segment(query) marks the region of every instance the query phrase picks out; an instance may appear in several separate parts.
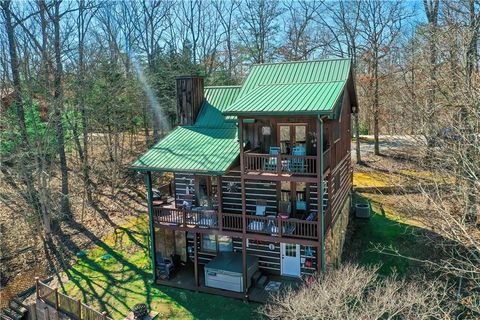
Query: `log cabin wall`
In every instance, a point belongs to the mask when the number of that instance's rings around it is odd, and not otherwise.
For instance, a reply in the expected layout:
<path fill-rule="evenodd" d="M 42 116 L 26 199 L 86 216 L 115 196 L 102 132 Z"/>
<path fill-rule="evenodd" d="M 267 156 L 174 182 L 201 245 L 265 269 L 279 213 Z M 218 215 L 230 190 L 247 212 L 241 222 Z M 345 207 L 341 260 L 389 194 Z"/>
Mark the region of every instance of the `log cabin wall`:
<path fill-rule="evenodd" d="M 271 242 L 248 239 L 247 242 L 247 254 L 255 256 L 259 258 L 259 269 L 266 274 L 281 275 L 280 254 L 280 243 Z M 317 248 L 300 245 L 301 260 L 303 261 L 301 264 L 301 275 L 309 275 L 315 273 L 317 264 L 316 253 Z M 199 235 L 197 251 L 198 249 L 199 264 L 205 265 L 213 259 L 217 254 L 217 252 L 207 251 L 203 250 L 201 243 L 201 235 Z M 187 251 L 189 255 L 189 259 L 193 262 L 194 256 L 193 243 L 194 237 L 193 233 L 187 233 Z M 242 242 L 240 238 L 232 238 L 234 252 L 242 252 Z M 270 247 L 270 244 L 273 244 L 273 251 Z"/>
<path fill-rule="evenodd" d="M 195 187 L 194 174 L 184 173 L 174 173 L 175 191 L 175 202 L 177 207 L 182 204 L 187 194 L 192 195 L 195 199 Z"/>
<path fill-rule="evenodd" d="M 277 183 L 269 181 L 260 181 L 246 180 L 245 182 L 246 194 L 247 214 L 255 214 L 256 208 L 256 201 L 259 199 L 266 200 L 267 204 L 266 215 L 273 214 L 274 216 L 277 212 L 278 205 L 277 196 Z M 222 210 L 226 213 L 235 213 L 242 214 L 242 192 L 240 184 L 240 173 L 237 171 L 232 171 L 222 177 Z"/>
<path fill-rule="evenodd" d="M 280 199 L 280 182 L 254 180 L 245 180 L 246 196 L 247 214 L 255 214 L 256 208 L 257 199 L 265 200 L 267 202 L 266 215 L 276 215 L 278 212 L 278 203 Z M 226 213 L 242 213 L 241 193 L 240 182 L 240 173 L 237 171 L 232 171 L 222 177 L 222 211 Z M 309 210 L 317 210 L 317 184 L 311 183 L 306 185 L 308 185 L 306 198 L 308 199 L 308 206 Z M 325 200 L 329 196 L 325 194 L 324 196 Z"/>
<path fill-rule="evenodd" d="M 307 123 L 306 141 L 307 139 L 307 154 L 315 155 L 315 149 L 313 140 L 315 136 L 315 118 L 311 117 L 293 117 L 285 118 L 281 117 L 269 118 L 259 117 L 252 122 L 248 120 L 244 122 L 244 137 L 249 143 L 247 146 L 246 150 L 255 150 L 256 152 L 268 154 L 271 146 L 280 146 L 278 134 L 278 124 L 282 124 Z M 262 135 L 262 127 L 270 127 L 270 135 Z"/>
<path fill-rule="evenodd" d="M 326 218 L 326 227 L 328 228 L 334 225 L 344 204 L 348 197 L 352 186 L 352 170 L 350 154 L 351 144 L 351 109 L 348 91 L 346 91 L 344 95 L 342 110 L 339 120 L 331 121 L 330 127 L 332 128 L 333 143 L 331 159 L 332 163 L 331 167 L 331 171 L 327 179 L 329 182 L 328 186 L 330 194 L 331 207 Z M 338 135 L 338 139 L 334 139 L 336 135 L 335 130 L 339 130 Z"/>

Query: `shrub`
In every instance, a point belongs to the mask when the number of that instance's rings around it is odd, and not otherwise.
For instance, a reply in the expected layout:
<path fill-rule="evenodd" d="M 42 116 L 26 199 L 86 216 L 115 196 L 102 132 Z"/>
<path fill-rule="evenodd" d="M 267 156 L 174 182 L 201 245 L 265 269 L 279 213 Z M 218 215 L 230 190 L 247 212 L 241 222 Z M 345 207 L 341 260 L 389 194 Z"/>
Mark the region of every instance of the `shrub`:
<path fill-rule="evenodd" d="M 378 267 L 369 268 L 352 265 L 345 265 L 338 269 L 332 270 L 305 283 L 297 290 L 289 289 L 280 292 L 272 298 L 271 302 L 264 306 L 261 311 L 268 319 L 421 319 L 444 318 L 446 314 L 446 305 L 437 283 L 420 280 L 413 282 L 408 282 L 404 280 L 397 280 L 395 276 L 381 279 L 377 274 Z"/>

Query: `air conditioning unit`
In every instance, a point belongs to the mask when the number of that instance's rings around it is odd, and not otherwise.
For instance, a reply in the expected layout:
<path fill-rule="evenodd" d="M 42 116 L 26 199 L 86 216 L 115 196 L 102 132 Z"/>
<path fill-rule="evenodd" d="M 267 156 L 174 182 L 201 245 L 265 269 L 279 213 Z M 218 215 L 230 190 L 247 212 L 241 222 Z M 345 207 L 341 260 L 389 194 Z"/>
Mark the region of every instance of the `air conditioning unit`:
<path fill-rule="evenodd" d="M 363 203 L 359 203 L 355 204 L 355 214 L 357 218 L 360 218 L 369 219 L 371 215 L 371 209 L 370 204 L 369 202 L 365 202 Z"/>

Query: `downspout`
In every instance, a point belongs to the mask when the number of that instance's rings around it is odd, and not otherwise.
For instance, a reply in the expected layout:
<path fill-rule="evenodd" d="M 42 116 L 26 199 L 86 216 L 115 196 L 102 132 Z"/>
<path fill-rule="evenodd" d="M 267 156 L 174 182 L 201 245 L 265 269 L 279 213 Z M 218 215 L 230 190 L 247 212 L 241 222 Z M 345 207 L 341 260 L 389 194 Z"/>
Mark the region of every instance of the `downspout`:
<path fill-rule="evenodd" d="M 154 284 L 156 281 L 155 258 L 155 239 L 154 234 L 153 211 L 153 201 L 152 184 L 152 180 L 151 173 L 152 172 L 148 171 L 145 177 L 146 181 L 147 193 L 148 211 L 149 217 L 150 239 L 150 250 L 151 256 L 152 274 L 152 278 Z"/>
<path fill-rule="evenodd" d="M 321 221 L 320 226 L 321 224 L 321 268 L 322 274 L 325 270 L 325 250 L 324 227 L 324 210 L 323 201 L 324 185 L 323 187 L 324 179 L 323 175 L 324 173 L 324 159 L 323 155 L 324 145 L 323 146 L 324 124 L 323 119 L 319 116 L 318 116 L 320 127 L 320 139 L 319 143 L 320 151 L 320 181 L 319 185 L 320 189 L 319 195 L 320 199 L 320 208 L 318 208 L 320 213 Z"/>

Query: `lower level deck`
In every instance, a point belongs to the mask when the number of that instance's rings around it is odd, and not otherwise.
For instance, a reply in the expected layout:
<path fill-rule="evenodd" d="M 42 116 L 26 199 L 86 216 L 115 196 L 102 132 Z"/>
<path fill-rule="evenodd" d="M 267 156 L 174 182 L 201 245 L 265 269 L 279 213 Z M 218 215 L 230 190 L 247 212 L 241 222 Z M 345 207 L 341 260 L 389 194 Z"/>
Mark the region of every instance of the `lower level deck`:
<path fill-rule="evenodd" d="M 259 303 L 265 303 L 274 295 L 288 288 L 294 289 L 299 288 L 302 283 L 302 279 L 276 275 L 264 275 L 267 279 L 264 284 L 253 284 L 248 290 L 246 296 L 242 293 L 225 290 L 209 287 L 205 285 L 204 269 L 204 265 L 199 265 L 199 283 L 198 287 L 195 283 L 194 269 L 193 264 L 188 264 L 179 268 L 169 280 L 156 279 L 157 285 L 162 285 L 195 291 L 224 296 Z"/>

